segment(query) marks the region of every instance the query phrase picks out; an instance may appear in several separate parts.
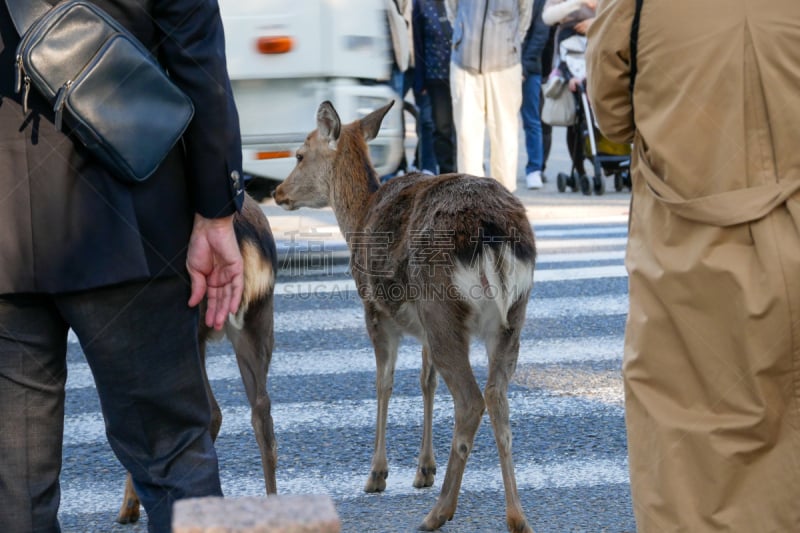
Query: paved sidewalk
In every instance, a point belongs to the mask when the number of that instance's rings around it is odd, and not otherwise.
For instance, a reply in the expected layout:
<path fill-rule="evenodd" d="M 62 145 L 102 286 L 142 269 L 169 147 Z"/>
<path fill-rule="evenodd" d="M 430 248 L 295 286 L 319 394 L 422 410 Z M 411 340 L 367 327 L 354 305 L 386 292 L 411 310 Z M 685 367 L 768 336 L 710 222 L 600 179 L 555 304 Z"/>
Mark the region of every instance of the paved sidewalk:
<path fill-rule="evenodd" d="M 606 177 L 606 194 L 586 196 L 569 188 L 563 193 L 557 192 L 556 177 L 558 172 L 569 173 L 571 165 L 565 144 L 565 133 L 563 128 L 554 128 L 552 149 L 546 173 L 548 181 L 541 190 L 526 190 L 524 178 L 524 141 L 520 142 L 521 147 L 517 195 L 524 205 L 534 229 L 541 226 L 562 223 L 579 224 L 582 220 L 587 222 L 599 220 L 618 221 L 627 219 L 630 202 L 630 191 L 615 192 L 613 177 Z M 268 218 L 278 246 L 279 262 L 282 271 L 310 273 L 323 273 L 326 265 L 348 263 L 349 253 L 331 208 L 317 209 L 304 208 L 294 211 L 285 211 L 270 199 L 262 202 L 262 207 Z M 409 157 L 409 161 L 413 160 L 413 152 Z M 587 171 L 592 166 L 587 164 Z"/>

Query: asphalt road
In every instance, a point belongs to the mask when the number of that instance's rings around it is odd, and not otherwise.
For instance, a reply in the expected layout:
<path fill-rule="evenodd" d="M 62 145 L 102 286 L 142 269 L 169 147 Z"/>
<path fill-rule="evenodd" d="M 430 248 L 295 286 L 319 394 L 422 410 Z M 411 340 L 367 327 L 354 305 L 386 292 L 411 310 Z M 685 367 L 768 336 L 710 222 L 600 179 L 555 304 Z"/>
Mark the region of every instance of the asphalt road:
<path fill-rule="evenodd" d="M 622 262 L 627 230 L 624 216 L 586 218 L 579 204 L 575 216 L 534 223 L 540 255 L 526 321 L 517 372 L 509 391 L 517 477 L 523 507 L 535 532 L 634 532 L 628 481 L 620 370 L 628 287 Z M 298 278 L 285 276 L 278 282 L 275 306 L 276 341 L 269 383 L 279 450 L 278 490 L 282 493 L 329 493 L 334 500 L 345 532 L 412 532 L 438 498 L 452 435 L 452 401 L 441 379 L 435 403 L 434 442 L 439 471 L 433 488 L 418 490 L 412 487 L 421 432 L 422 402 L 419 387 L 419 344 L 410 338 L 401 345 L 387 431 L 390 469 L 386 493 L 368 495 L 361 490 L 368 474 L 373 443 L 375 408 L 374 360 L 363 322 L 361 305 L 343 268 L 335 267 Z M 105 441 L 102 420 L 90 374 L 78 344 L 70 342 L 61 519 L 64 532 L 146 532 L 146 515 L 136 525 L 120 526 L 113 522 L 122 494 L 124 472 Z M 209 376 L 225 416 L 217 445 L 226 496 L 263 495 L 258 450 L 250 428 L 249 411 L 230 345 L 225 341 L 209 347 Z M 457 512 L 442 532 L 480 533 L 505 531 L 503 488 L 491 426 L 485 415 L 467 466 Z M 471 359 L 480 384 L 486 381 L 486 358 L 482 345 L 474 344 Z M 587 208 L 601 203 L 594 197 L 577 201 Z M 556 205 L 566 196 L 554 192 L 553 200 Z"/>

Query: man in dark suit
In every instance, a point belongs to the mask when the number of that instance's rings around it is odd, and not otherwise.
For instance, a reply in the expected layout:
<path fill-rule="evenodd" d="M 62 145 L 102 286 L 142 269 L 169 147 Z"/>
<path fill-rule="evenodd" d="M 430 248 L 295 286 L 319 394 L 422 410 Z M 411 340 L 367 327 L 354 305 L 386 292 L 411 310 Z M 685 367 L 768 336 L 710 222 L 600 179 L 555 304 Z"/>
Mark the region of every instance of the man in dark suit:
<path fill-rule="evenodd" d="M 52 108 L 34 91 L 29 95 L 30 110 L 26 116 L 13 86 L 15 50 L 19 39 L 5 4 L 0 3 L 0 421 L 0 531 L 58 532 L 59 474 L 61 464 L 68 329 L 75 330 L 92 371 L 103 410 L 109 444 L 130 473 L 147 512 L 149 531 L 170 531 L 171 505 L 178 498 L 221 494 L 216 455 L 208 430 L 210 412 L 197 345 L 197 303 L 208 296 L 207 323 L 220 329 L 228 313 L 237 309 L 243 284 L 242 264 L 231 221 L 243 201 L 239 125 L 226 68 L 223 33 L 216 0 L 94 0 L 131 31 L 160 59 L 176 84 L 195 102 L 195 116 L 183 139 L 146 183 L 131 185 L 113 177 L 67 135 L 54 129 Z"/>

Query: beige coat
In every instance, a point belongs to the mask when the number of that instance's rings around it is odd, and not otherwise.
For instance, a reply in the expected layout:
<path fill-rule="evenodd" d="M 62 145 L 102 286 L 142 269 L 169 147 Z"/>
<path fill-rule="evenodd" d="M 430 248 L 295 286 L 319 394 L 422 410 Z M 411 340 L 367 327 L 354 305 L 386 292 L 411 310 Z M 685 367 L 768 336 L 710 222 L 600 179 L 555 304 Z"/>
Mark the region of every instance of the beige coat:
<path fill-rule="evenodd" d="M 800 192 L 800 76 L 800 0 L 740 0 L 644 1 L 639 37 L 638 72 L 634 94 L 635 124 L 629 88 L 629 39 L 635 0 L 606 0 L 589 33 L 588 70 L 589 94 L 602 131 L 613 141 L 631 141 L 634 137 L 633 194 L 626 265 L 629 273 L 630 311 L 627 324 L 623 367 L 633 503 L 639 532 L 800 532 Z"/>

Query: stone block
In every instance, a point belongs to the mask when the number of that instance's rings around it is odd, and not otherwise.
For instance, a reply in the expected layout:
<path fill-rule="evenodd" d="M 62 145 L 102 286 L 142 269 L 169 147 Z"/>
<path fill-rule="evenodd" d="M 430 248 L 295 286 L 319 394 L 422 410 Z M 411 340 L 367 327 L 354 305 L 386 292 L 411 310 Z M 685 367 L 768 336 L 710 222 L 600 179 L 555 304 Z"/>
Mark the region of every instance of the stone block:
<path fill-rule="evenodd" d="M 326 495 L 279 495 L 266 497 L 246 497 L 232 498 L 210 497 L 184 499 L 176 502 L 173 509 L 172 533 L 340 533 L 341 523 L 331 498 Z"/>

